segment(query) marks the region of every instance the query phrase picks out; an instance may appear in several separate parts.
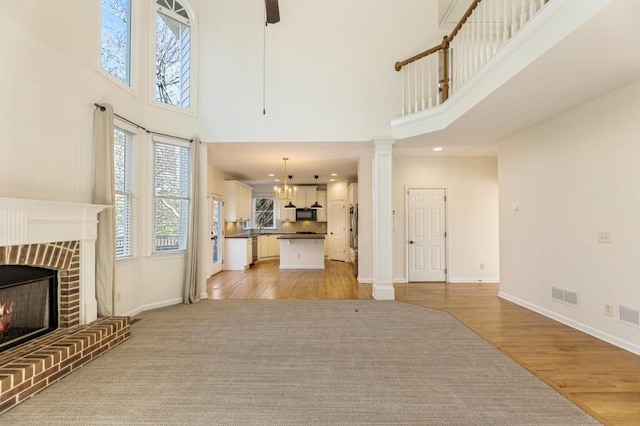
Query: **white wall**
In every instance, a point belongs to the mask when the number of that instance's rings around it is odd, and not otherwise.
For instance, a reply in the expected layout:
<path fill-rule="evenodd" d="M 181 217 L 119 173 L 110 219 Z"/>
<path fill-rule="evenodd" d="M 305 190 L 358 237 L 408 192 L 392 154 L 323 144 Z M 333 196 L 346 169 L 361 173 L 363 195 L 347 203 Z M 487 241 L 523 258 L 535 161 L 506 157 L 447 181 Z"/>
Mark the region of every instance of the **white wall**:
<path fill-rule="evenodd" d="M 201 83 L 202 139 L 208 141 L 370 141 L 373 135 L 390 135 L 390 117 L 400 113 L 400 95 L 401 75 L 393 69 L 395 61 L 404 59 L 440 42 L 442 35 L 437 32 L 437 1 L 402 0 L 402 8 L 389 0 L 366 0 L 280 1 L 281 22 L 266 27 L 266 115 L 263 115 L 263 52 L 264 0 L 191 0 L 202 15 L 207 17 L 207 23 L 200 26 L 201 50 L 200 73 L 203 77 Z"/>
<path fill-rule="evenodd" d="M 135 89 L 124 89 L 99 71 L 100 2 L 96 0 L 66 0 L 52 2 L 32 1 L 3 2 L 0 18 L 0 54 L 3 64 L 0 68 L 0 93 L 4 94 L 0 107 L 0 183 L 0 196 L 75 202 L 92 202 L 92 135 L 94 102 L 110 102 L 117 113 L 154 131 L 189 137 L 197 132 L 197 117 L 154 105 L 149 100 L 152 61 L 149 57 L 150 2 L 134 2 L 138 8 L 133 20 L 137 25 L 135 33 L 137 41 L 133 49 Z M 149 137 L 140 131 L 136 140 L 138 157 L 136 163 L 139 172 L 135 187 L 138 191 L 138 254 L 135 259 L 118 263 L 116 288 L 122 299 L 116 303 L 116 313 L 125 314 L 181 300 L 184 256 L 148 256 L 149 240 L 148 227 L 150 212 L 148 202 L 150 183 L 148 171 Z"/>
<path fill-rule="evenodd" d="M 640 123 L 640 82 L 636 82 L 540 124 L 502 142 L 499 146 L 501 278 L 501 295 L 520 304 L 639 354 L 640 350 L 640 329 L 618 322 L 615 317 L 604 316 L 604 303 L 623 304 L 640 310 L 640 287 L 638 283 L 638 254 L 640 250 L 640 189 L 639 145 Z M 576 308 L 551 300 L 551 285 L 579 292 L 580 307 Z M 612 244 L 601 244 L 596 241 L 599 231 L 612 231 Z M 513 203 L 519 204 L 519 211 L 513 211 Z"/>
<path fill-rule="evenodd" d="M 496 157 L 481 158 L 431 157 L 408 157 L 394 156 L 393 169 L 393 208 L 395 212 L 394 233 L 394 261 L 393 266 L 394 282 L 407 282 L 407 278 L 406 194 L 407 188 L 446 188 L 447 198 L 447 206 L 448 282 L 497 282 L 499 277 L 498 214 L 498 186 Z M 485 270 L 480 269 L 481 262 L 485 265 Z"/>

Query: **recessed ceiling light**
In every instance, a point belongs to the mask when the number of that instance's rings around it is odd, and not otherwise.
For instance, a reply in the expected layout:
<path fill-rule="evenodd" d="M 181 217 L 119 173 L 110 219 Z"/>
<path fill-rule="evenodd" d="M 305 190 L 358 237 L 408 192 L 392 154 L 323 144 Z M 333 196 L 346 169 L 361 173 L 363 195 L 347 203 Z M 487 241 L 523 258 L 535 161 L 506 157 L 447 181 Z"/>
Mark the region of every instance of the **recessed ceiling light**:
<path fill-rule="evenodd" d="M 274 179 L 274 182 L 280 182 L 280 179 Z"/>
<path fill-rule="evenodd" d="M 442 151 L 444 149 L 441 147 L 435 147 L 434 146 L 433 151 L 438 152 L 438 151 Z"/>
<path fill-rule="evenodd" d="M 330 179 L 331 182 L 335 182 L 336 179 Z"/>
<path fill-rule="evenodd" d="M 273 177 L 276 175 L 272 173 L 269 173 L 268 175 L 269 177 Z"/>
<path fill-rule="evenodd" d="M 339 175 L 336 173 L 331 173 L 331 176 L 335 177 Z"/>

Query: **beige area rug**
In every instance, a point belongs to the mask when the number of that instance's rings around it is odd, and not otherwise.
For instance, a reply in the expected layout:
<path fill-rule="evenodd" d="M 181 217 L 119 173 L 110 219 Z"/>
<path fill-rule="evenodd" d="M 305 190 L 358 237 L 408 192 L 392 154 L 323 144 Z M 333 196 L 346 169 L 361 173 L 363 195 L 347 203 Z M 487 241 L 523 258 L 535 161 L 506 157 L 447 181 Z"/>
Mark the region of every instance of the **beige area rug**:
<path fill-rule="evenodd" d="M 195 305 L 180 305 L 147 312 L 133 325 L 131 339 L 0 417 L 0 424 L 12 425 L 339 425 L 587 425 L 599 423 L 448 314 L 398 302 L 364 301 L 313 301 L 232 300 L 226 301 L 203 301 Z"/>

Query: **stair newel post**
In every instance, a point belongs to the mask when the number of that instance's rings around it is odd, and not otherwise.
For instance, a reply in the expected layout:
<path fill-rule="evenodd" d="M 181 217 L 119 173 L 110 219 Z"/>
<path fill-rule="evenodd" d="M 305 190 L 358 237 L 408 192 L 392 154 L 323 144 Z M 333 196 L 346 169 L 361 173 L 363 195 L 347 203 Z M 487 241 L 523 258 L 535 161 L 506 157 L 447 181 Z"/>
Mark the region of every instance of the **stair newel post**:
<path fill-rule="evenodd" d="M 442 42 L 443 58 L 443 81 L 441 97 L 441 103 L 447 100 L 449 95 L 449 36 L 445 35 Z"/>

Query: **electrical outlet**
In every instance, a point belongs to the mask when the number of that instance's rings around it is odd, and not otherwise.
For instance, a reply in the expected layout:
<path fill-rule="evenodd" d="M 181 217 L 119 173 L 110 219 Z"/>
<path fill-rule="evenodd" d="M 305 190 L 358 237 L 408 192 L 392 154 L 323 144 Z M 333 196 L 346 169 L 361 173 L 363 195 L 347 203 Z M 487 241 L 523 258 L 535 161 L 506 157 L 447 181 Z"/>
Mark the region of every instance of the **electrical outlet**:
<path fill-rule="evenodd" d="M 608 316 L 614 316 L 614 308 L 612 304 L 609 304 L 605 303 L 604 306 L 604 314 Z"/>
<path fill-rule="evenodd" d="M 480 270 L 484 270 L 485 269 L 485 265 L 484 263 L 480 263 Z"/>
<path fill-rule="evenodd" d="M 115 301 L 117 302 L 121 301 L 121 292 L 119 291 L 117 291 L 115 295 Z"/>
<path fill-rule="evenodd" d="M 602 232 L 598 232 L 598 240 L 597 238 L 598 243 L 604 243 L 608 244 L 612 242 L 612 237 L 611 232 L 600 231 Z"/>

